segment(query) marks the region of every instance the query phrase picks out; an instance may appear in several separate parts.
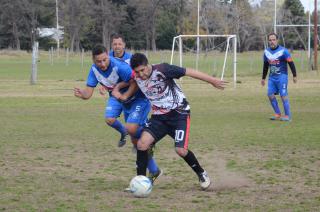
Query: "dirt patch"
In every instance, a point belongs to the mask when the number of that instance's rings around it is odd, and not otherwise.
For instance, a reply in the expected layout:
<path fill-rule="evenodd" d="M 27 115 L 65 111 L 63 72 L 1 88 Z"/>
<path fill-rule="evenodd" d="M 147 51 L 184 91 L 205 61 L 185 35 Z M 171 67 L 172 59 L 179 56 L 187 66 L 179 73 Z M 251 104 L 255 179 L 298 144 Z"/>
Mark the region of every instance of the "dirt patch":
<path fill-rule="evenodd" d="M 253 186 L 254 182 L 247 177 L 243 174 L 239 172 L 233 171 L 227 169 L 227 162 L 224 160 L 220 158 L 215 158 L 214 161 L 215 165 L 214 178 L 214 182 L 213 188 L 211 185 L 213 191 L 221 191 L 226 190 L 235 189 L 243 187 L 248 187 Z"/>

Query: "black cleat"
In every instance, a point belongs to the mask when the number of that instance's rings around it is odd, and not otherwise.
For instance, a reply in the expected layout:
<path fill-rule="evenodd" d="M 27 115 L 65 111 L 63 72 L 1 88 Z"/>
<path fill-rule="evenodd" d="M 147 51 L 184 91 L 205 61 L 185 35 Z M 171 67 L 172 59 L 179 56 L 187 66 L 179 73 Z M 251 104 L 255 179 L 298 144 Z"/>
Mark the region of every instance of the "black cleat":
<path fill-rule="evenodd" d="M 118 143 L 118 147 L 123 147 L 126 143 L 126 138 L 128 134 L 127 132 L 123 134 L 122 134 L 120 139 Z"/>

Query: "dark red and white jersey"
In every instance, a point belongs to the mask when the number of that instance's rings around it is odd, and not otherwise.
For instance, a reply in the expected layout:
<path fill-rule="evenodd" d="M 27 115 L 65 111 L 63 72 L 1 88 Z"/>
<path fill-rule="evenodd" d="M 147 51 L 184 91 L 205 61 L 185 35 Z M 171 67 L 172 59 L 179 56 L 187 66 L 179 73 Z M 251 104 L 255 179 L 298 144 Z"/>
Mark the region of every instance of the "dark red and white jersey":
<path fill-rule="evenodd" d="M 152 72 L 150 78 L 145 81 L 138 77 L 134 77 L 140 89 L 150 101 L 152 105 L 152 110 L 154 115 L 161 114 L 166 114 L 172 110 L 176 110 L 177 112 L 184 113 L 190 110 L 190 107 L 188 103 L 184 94 L 181 89 L 176 83 L 174 79 L 178 79 L 185 75 L 187 69 L 165 63 L 160 64 L 152 65 Z"/>

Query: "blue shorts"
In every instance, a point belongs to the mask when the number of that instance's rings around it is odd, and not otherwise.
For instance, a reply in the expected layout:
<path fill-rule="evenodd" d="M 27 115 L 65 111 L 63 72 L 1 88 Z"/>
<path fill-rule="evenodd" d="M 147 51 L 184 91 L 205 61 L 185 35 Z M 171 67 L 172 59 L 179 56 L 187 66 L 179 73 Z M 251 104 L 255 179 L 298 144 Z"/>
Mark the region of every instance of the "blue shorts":
<path fill-rule="evenodd" d="M 118 118 L 120 115 L 123 109 L 122 103 L 115 98 L 116 97 L 111 96 L 110 95 L 106 105 L 105 112 L 105 118 Z"/>
<path fill-rule="evenodd" d="M 280 94 L 280 96 L 287 96 L 288 94 L 287 88 L 288 82 L 288 75 L 284 74 L 280 74 L 279 76 L 273 77 L 274 76 L 269 77 L 268 84 L 268 96 L 270 96 L 276 94 Z"/>
<path fill-rule="evenodd" d="M 143 98 L 138 98 L 127 104 L 124 104 L 119 101 L 114 97 L 110 96 L 107 102 L 106 108 L 105 111 L 105 118 L 116 118 L 120 117 L 122 110 L 124 114 L 125 123 L 131 123 L 138 124 L 142 126 L 144 125 L 148 117 L 148 113 L 149 113 L 151 109 L 151 105 L 149 101 L 147 99 Z"/>
<path fill-rule="evenodd" d="M 150 109 L 151 109 L 151 106 L 150 101 L 144 98 L 138 98 L 127 104 L 123 104 L 123 110 L 125 122 L 128 123 L 138 124 L 141 126 L 142 126 L 146 123 Z"/>

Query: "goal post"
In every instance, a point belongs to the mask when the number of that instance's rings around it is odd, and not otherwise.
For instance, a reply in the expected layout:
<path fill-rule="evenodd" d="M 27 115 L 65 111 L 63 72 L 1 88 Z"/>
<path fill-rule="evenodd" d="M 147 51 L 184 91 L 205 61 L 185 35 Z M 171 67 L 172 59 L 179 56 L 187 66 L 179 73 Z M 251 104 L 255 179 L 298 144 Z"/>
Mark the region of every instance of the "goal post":
<path fill-rule="evenodd" d="M 184 61 L 183 57 L 184 49 L 187 49 L 184 45 L 184 40 L 189 39 L 197 39 L 196 43 L 197 47 L 195 52 L 196 64 L 196 68 L 194 69 L 198 69 L 199 59 L 199 49 L 202 49 L 198 46 L 200 45 L 199 39 L 213 39 L 213 43 L 214 43 L 214 39 L 225 39 L 225 44 L 224 42 L 225 50 L 223 57 L 223 63 L 221 69 L 221 79 L 223 79 L 224 78 L 226 69 L 229 52 L 233 53 L 233 58 L 231 58 L 232 62 L 232 66 L 233 72 L 232 70 L 234 89 L 236 86 L 237 77 L 236 79 L 237 71 L 237 40 L 236 35 L 180 35 L 173 38 L 172 48 L 171 55 L 171 59 L 170 63 L 173 64 L 173 60 L 175 52 L 176 47 L 176 43 L 178 45 L 179 59 L 179 66 L 184 66 Z M 211 58 L 214 59 L 216 58 Z"/>

